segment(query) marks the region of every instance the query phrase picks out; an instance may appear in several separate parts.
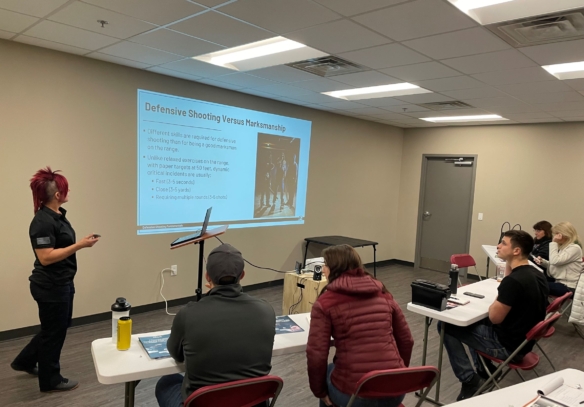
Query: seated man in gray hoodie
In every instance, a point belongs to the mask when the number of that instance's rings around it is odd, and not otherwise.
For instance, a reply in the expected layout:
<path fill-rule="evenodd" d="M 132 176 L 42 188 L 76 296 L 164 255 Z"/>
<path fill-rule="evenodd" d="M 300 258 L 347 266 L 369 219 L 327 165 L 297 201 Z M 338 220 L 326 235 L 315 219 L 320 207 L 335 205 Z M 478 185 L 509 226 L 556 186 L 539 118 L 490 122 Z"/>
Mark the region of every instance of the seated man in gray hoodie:
<path fill-rule="evenodd" d="M 238 380 L 268 375 L 271 369 L 271 360 L 275 331 L 275 314 L 273 308 L 266 302 L 243 293 L 240 281 L 244 276 L 244 260 L 240 252 L 229 244 L 222 244 L 208 255 L 206 279 L 212 289 L 198 302 L 191 302 L 178 312 L 174 319 L 167 345 L 169 353 L 176 361 L 185 363 L 185 375 L 175 374 L 162 377 L 157 383 L 155 393 L 160 407 L 180 407 L 192 392 L 202 387 Z"/>

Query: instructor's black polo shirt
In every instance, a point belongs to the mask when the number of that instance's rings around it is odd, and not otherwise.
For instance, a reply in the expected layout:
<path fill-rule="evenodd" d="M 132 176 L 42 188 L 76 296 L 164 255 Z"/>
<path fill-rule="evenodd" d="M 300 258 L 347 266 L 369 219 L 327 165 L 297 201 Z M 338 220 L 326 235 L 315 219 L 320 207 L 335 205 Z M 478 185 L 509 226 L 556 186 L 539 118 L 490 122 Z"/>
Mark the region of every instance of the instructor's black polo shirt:
<path fill-rule="evenodd" d="M 31 288 L 33 295 L 37 301 L 54 301 L 65 300 L 74 293 L 73 280 L 77 270 L 76 253 L 58 262 L 45 266 L 40 263 L 35 251 L 35 259 L 34 268 L 29 279 L 33 284 Z M 66 209 L 59 208 L 60 214 L 44 206 L 36 214 L 30 225 L 29 233 L 33 249 L 53 248 L 58 249 L 67 247 L 75 243 L 76 239 L 75 232 L 66 217 Z"/>

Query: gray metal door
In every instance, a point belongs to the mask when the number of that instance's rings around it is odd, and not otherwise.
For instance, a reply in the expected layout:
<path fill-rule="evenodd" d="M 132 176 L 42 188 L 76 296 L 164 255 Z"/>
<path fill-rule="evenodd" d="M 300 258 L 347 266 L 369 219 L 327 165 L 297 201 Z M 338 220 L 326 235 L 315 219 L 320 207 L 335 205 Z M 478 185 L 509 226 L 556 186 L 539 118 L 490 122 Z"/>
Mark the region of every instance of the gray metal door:
<path fill-rule="evenodd" d="M 449 270 L 451 254 L 469 253 L 472 211 L 476 165 L 476 156 L 441 156 L 425 155 L 423 159 L 416 254 L 416 266 L 422 268 L 445 272 Z"/>

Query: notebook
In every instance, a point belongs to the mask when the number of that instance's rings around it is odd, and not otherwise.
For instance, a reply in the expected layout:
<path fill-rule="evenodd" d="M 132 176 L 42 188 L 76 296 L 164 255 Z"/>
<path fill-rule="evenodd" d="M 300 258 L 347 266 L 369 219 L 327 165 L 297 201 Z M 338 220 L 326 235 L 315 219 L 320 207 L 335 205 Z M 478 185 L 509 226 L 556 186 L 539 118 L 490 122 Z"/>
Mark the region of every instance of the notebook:
<path fill-rule="evenodd" d="M 581 407 L 581 402 L 584 402 L 584 391 L 576 388 L 565 385 L 563 377 L 559 377 L 554 379 L 546 384 L 537 391 L 539 398 L 534 401 L 530 406 L 535 407 Z"/>
<path fill-rule="evenodd" d="M 304 330 L 298 325 L 288 316 L 276 316 L 276 335 L 281 334 L 294 333 L 303 332 Z"/>
<path fill-rule="evenodd" d="M 171 357 L 167 349 L 167 341 L 170 335 L 171 334 L 166 334 L 162 335 L 145 337 L 139 337 L 139 340 L 151 359 L 158 359 L 162 358 Z"/>

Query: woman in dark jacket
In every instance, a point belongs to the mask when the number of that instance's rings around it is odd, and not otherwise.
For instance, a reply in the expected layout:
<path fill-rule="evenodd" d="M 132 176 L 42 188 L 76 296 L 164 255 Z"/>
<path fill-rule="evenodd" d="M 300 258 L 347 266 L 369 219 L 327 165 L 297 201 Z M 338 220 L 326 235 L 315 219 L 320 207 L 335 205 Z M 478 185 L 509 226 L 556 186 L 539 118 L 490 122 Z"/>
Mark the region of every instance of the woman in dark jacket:
<path fill-rule="evenodd" d="M 321 400 L 320 406 L 328 406 L 345 407 L 355 389 L 357 382 L 366 373 L 375 370 L 403 368 L 409 365 L 414 341 L 401 309 L 382 283 L 374 278 L 365 271 L 358 253 L 349 245 L 327 247 L 323 252 L 325 264 L 323 271 L 328 280 L 328 284 L 313 305 L 307 349 L 308 372 L 310 387 L 314 395 Z M 398 407 L 405 395 L 398 397 L 372 400 L 357 398 L 353 406 L 358 407 L 377 406 Z M 327 366 L 331 335 L 335 342 L 336 353 L 332 364 Z"/>
<path fill-rule="evenodd" d="M 545 221 L 540 221 L 533 225 L 535 241 L 533 249 L 530 255 L 530 260 L 537 263 L 535 259 L 539 257 L 546 260 L 549 260 L 549 247 L 552 240 L 552 226 L 550 222 L 543 220 Z M 548 282 L 553 282 L 556 280 L 549 275 L 547 268 L 542 263 L 538 266 L 544 270 L 544 274 Z"/>

